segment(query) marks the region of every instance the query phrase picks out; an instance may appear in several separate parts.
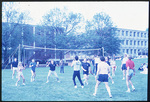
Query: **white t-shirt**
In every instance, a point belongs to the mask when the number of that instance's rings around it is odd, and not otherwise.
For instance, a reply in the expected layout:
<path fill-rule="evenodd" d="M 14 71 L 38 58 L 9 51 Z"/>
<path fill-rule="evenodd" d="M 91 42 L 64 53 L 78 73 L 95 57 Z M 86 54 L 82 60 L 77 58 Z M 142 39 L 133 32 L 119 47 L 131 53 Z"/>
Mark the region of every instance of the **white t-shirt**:
<path fill-rule="evenodd" d="M 81 63 L 78 59 L 78 61 L 73 61 L 71 66 L 75 67 L 74 68 L 74 71 L 79 71 L 80 69 Z"/>
<path fill-rule="evenodd" d="M 109 70 L 110 72 L 110 67 L 107 63 L 102 61 L 103 62 L 98 63 L 98 74 L 108 74 Z"/>
<path fill-rule="evenodd" d="M 126 61 L 129 59 L 126 57 L 124 57 L 122 61 L 122 64 L 126 64 Z"/>
<path fill-rule="evenodd" d="M 110 61 L 111 67 L 115 67 L 116 66 L 116 62 L 113 60 Z"/>
<path fill-rule="evenodd" d="M 98 57 L 95 58 L 95 63 L 99 63 L 100 62 L 100 58 Z"/>

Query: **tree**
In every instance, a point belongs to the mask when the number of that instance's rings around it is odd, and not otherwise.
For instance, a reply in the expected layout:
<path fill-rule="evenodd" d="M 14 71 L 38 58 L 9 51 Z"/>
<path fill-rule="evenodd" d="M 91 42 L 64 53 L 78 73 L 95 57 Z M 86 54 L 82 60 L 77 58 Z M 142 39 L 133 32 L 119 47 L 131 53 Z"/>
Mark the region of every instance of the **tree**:
<path fill-rule="evenodd" d="M 110 17 L 106 14 L 102 12 L 100 13 L 98 13 L 93 16 L 93 20 L 91 21 L 87 21 L 86 24 L 86 38 L 84 38 L 89 40 L 85 42 L 91 45 L 88 47 L 93 48 L 100 48 L 104 47 L 105 51 L 111 55 L 113 54 L 117 54 L 119 51 L 120 44 L 120 40 L 115 36 L 116 32 L 116 27 L 113 26 L 113 22 L 112 22 Z"/>
<path fill-rule="evenodd" d="M 19 44 L 21 44 L 22 35 L 21 31 L 22 33 L 22 24 L 24 24 L 28 18 L 28 16 L 26 12 L 19 12 L 19 9 L 18 11 L 16 3 L 12 2 L 2 2 L 2 49 L 4 60 L 5 61 L 6 61 L 10 54 L 16 49 Z"/>
<path fill-rule="evenodd" d="M 76 41 L 76 35 L 75 37 L 76 29 L 77 29 L 79 24 L 83 19 L 83 16 L 82 18 L 81 14 L 71 12 L 67 14 L 65 9 L 61 10 L 59 8 L 55 8 L 51 10 L 46 14 L 45 15 L 44 17 L 43 15 L 43 22 L 42 22 L 45 27 L 46 25 L 47 31 L 48 33 L 49 31 L 49 35 L 45 35 L 47 36 L 47 44 L 49 44 L 45 46 L 50 47 L 51 47 L 55 48 L 56 45 L 56 48 L 69 48 L 73 48 L 73 47 L 75 43 L 71 43 L 74 41 Z M 63 54 L 61 55 L 62 57 L 63 55 Z M 61 51 L 60 53 L 62 53 Z M 57 54 L 59 55 L 61 54 Z"/>

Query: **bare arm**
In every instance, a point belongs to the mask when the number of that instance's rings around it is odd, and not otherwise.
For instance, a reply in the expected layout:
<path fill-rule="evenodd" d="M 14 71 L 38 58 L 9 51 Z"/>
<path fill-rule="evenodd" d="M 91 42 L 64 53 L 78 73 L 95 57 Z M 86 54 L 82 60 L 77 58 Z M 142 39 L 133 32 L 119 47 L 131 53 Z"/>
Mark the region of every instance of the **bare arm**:
<path fill-rule="evenodd" d="M 82 65 L 81 68 L 81 69 L 85 71 L 86 71 L 83 67 Z"/>

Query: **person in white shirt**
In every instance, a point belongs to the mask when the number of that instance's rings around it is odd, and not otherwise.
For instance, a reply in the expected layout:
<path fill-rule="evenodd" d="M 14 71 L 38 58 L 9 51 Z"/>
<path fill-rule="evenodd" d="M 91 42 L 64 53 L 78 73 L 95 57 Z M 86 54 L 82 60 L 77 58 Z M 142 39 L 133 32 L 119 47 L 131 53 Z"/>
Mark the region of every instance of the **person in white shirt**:
<path fill-rule="evenodd" d="M 94 91 L 93 95 L 96 96 L 97 90 L 100 83 L 103 82 L 105 83 L 105 86 L 109 95 L 110 98 L 112 98 L 112 97 L 109 85 L 108 84 L 108 75 L 110 72 L 109 66 L 110 67 L 105 61 L 105 59 L 102 55 L 100 58 L 101 62 L 98 63 L 98 67 L 96 77 L 97 81 L 95 87 L 95 93 Z"/>
<path fill-rule="evenodd" d="M 126 70 L 127 70 L 126 65 L 126 61 L 128 60 L 127 55 L 128 54 L 124 54 L 124 58 L 123 58 L 121 66 L 121 70 L 123 71 L 123 79 L 121 80 L 125 80 Z"/>
<path fill-rule="evenodd" d="M 95 76 L 97 72 L 97 68 L 99 61 L 100 63 L 100 60 L 98 56 L 99 55 L 97 55 L 94 60 L 95 60 L 95 65 L 96 69 Z"/>
<path fill-rule="evenodd" d="M 116 65 L 115 58 L 111 59 L 110 63 L 112 70 L 112 76 L 115 76 L 115 72 L 117 67 Z"/>
<path fill-rule="evenodd" d="M 75 59 L 72 63 L 71 67 L 74 67 L 74 71 L 73 76 L 74 87 L 77 88 L 77 86 L 75 81 L 76 75 L 78 78 L 78 79 L 80 82 L 82 89 L 84 87 L 84 83 L 83 85 L 80 75 L 80 71 L 81 63 L 78 58 L 78 56 L 75 56 Z"/>

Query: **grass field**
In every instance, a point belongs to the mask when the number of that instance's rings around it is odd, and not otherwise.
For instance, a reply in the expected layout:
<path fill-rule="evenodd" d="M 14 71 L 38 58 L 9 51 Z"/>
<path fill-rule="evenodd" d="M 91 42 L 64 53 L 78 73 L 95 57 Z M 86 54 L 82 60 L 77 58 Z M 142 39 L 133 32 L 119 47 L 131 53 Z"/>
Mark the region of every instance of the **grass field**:
<path fill-rule="evenodd" d="M 22 70 L 26 80 L 25 81 L 26 85 L 24 87 L 22 84 L 22 78 L 19 82 L 20 86 L 15 86 L 15 84 L 17 80 L 16 78 L 12 79 L 11 80 L 12 73 L 13 72 L 9 69 L 2 70 L 2 92 L 1 90 L 2 101 L 146 101 L 147 99 L 148 79 L 148 75 L 144 74 L 140 74 L 140 71 L 137 70 L 141 64 L 142 63 L 147 63 L 149 59 L 133 59 L 134 63 L 135 61 L 136 73 L 134 77 L 133 75 L 132 81 L 136 89 L 135 91 L 130 93 L 126 93 L 127 88 L 125 80 L 122 80 L 122 72 L 120 69 L 121 61 L 118 60 L 116 61 L 117 65 L 116 75 L 113 79 L 115 83 L 113 84 L 112 85 L 110 78 L 109 80 L 109 84 L 113 98 L 109 98 L 107 91 L 105 87 L 104 83 L 101 83 L 99 87 L 97 92 L 97 96 L 93 96 L 95 84 L 95 78 L 94 76 L 90 74 L 89 79 L 89 84 L 87 85 L 82 89 L 79 82 L 77 78 L 76 77 L 76 82 L 78 87 L 76 90 L 74 87 L 72 79 L 73 71 L 73 70 L 74 69 L 69 66 L 65 66 L 65 73 L 59 73 L 60 70 L 58 66 L 56 69 L 56 71 L 59 77 L 61 82 L 59 83 L 57 82 L 55 77 L 51 75 L 49 83 L 46 83 L 46 80 L 49 69 L 49 67 L 40 68 L 36 68 L 36 79 L 34 82 L 30 82 L 31 72 L 30 73 L 30 68 L 26 68 L 26 70 Z M 81 75 L 83 78 L 83 75 L 81 71 Z"/>

